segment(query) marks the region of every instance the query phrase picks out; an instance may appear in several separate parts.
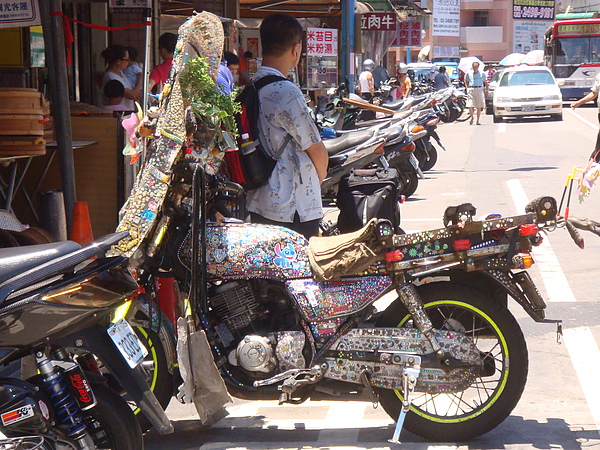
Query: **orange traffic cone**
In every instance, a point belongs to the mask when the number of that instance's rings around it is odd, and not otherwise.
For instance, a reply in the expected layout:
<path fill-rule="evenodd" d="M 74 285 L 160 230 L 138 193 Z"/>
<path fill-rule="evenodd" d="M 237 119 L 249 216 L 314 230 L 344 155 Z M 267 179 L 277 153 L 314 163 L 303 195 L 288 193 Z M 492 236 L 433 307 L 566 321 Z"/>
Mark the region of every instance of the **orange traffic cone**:
<path fill-rule="evenodd" d="M 71 240 L 83 245 L 93 241 L 93 235 L 90 220 L 87 202 L 83 201 L 77 201 L 74 205 L 72 229 L 71 230 Z"/>

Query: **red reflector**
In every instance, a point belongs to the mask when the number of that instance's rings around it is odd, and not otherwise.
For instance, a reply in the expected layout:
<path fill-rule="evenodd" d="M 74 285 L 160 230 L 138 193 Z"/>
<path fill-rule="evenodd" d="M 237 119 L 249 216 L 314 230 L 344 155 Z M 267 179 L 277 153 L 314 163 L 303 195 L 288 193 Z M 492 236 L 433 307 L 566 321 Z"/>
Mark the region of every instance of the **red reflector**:
<path fill-rule="evenodd" d="M 402 260 L 403 256 L 401 251 L 399 250 L 394 250 L 396 251 L 386 253 L 385 258 L 387 263 L 388 262 L 396 262 Z"/>
<path fill-rule="evenodd" d="M 438 124 L 440 120 L 439 117 L 436 117 L 432 119 L 428 121 L 427 121 L 425 125 L 429 127 L 430 127 L 434 126 Z"/>
<path fill-rule="evenodd" d="M 405 195 L 401 195 L 400 194 L 399 199 L 400 204 L 403 204 L 405 202 L 406 198 L 406 196 Z"/>
<path fill-rule="evenodd" d="M 468 239 L 461 239 L 463 240 L 458 240 L 454 241 L 454 247 L 455 251 L 466 250 L 467 250 L 471 247 L 470 240 Z"/>
<path fill-rule="evenodd" d="M 533 235 L 537 234 L 538 230 L 538 228 L 536 224 L 529 224 L 525 225 L 520 225 L 519 230 L 520 236 L 526 236 Z"/>

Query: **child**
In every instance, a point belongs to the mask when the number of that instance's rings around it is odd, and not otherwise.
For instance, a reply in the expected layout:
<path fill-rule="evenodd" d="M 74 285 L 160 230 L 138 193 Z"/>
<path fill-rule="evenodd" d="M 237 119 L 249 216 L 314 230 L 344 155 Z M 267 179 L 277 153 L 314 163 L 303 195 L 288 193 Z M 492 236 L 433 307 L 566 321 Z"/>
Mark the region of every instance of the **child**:
<path fill-rule="evenodd" d="M 120 81 L 116 80 L 109 80 L 105 85 L 103 91 L 104 95 L 108 100 L 107 104 L 103 105 L 103 109 L 118 111 L 122 111 L 129 109 L 123 105 L 122 102 L 124 95 L 125 90 L 124 86 Z"/>
<path fill-rule="evenodd" d="M 133 47 L 127 46 L 126 48 L 129 54 L 129 59 L 130 59 L 128 67 L 125 69 L 123 71 L 124 76 L 130 81 L 131 85 L 135 86 L 137 82 L 138 78 L 138 74 L 142 73 L 142 69 L 140 63 L 136 62 L 138 54 L 137 50 Z"/>

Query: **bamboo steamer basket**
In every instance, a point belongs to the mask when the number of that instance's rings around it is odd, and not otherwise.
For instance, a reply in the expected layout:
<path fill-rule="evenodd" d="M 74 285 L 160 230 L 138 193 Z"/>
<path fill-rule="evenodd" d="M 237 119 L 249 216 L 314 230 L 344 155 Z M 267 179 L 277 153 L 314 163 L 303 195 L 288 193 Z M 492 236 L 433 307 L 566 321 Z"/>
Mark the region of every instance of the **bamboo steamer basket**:
<path fill-rule="evenodd" d="M 42 115 L 24 114 L 0 114 L 0 136 L 15 135 L 19 135 L 44 136 L 44 126 L 42 122 L 44 118 Z"/>
<path fill-rule="evenodd" d="M 42 137 L 28 136 L 0 136 L 0 157 L 13 156 L 11 157 L 45 155 L 46 151 L 46 142 Z"/>
<path fill-rule="evenodd" d="M 45 102 L 41 93 L 35 89 L 23 88 L 0 88 L 0 114 L 15 114 L 38 115 L 43 115 Z"/>

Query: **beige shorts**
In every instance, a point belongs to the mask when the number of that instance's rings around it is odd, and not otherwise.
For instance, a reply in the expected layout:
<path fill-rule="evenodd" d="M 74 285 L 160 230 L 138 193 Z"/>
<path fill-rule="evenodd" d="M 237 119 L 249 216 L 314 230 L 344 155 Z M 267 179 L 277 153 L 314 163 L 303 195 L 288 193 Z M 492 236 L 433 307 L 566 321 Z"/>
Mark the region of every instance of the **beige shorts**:
<path fill-rule="evenodd" d="M 479 88 L 467 88 L 467 100 L 466 107 L 485 108 L 485 101 L 484 88 L 483 87 Z"/>

